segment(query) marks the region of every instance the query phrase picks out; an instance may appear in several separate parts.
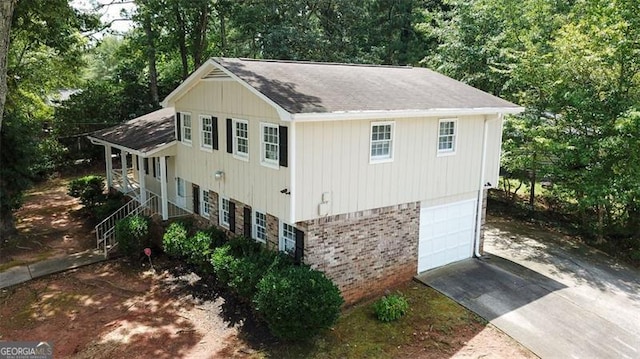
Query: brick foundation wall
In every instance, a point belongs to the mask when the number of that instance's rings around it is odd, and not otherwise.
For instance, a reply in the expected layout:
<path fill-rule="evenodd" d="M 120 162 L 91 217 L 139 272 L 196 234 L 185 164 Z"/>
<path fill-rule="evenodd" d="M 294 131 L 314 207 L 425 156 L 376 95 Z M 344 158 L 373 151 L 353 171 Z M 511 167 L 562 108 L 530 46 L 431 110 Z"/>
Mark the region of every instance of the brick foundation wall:
<path fill-rule="evenodd" d="M 339 287 L 347 305 L 353 304 L 361 300 L 382 294 L 385 290 L 413 277 L 417 272 L 417 257 L 420 208 L 419 201 L 407 204 L 327 217 L 310 221 L 297 223 L 296 227 L 305 232 L 305 255 L 304 262 L 326 273 Z"/>

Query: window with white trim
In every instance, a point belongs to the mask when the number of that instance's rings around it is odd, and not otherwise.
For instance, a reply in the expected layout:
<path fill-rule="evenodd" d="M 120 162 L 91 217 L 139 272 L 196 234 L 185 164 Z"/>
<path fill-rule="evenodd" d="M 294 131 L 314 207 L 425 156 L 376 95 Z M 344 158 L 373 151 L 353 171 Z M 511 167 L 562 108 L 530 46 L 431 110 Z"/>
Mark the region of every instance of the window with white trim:
<path fill-rule="evenodd" d="M 439 121 L 438 148 L 438 153 L 451 153 L 455 152 L 456 138 L 456 127 L 457 121 L 454 119 L 444 119 Z"/>
<path fill-rule="evenodd" d="M 248 158 L 249 154 L 249 149 L 248 126 L 248 122 L 244 120 L 234 120 L 233 125 L 234 129 L 233 134 L 234 154 L 240 157 Z"/>
<path fill-rule="evenodd" d="M 213 145 L 213 121 L 211 116 L 200 116 L 201 124 L 201 148 L 212 149 Z"/>
<path fill-rule="evenodd" d="M 176 178 L 177 196 L 180 197 L 184 198 L 186 192 L 185 183 L 184 179 L 183 179 L 179 177 Z"/>
<path fill-rule="evenodd" d="M 189 113 L 182 113 L 182 138 L 183 142 L 190 144 L 192 141 L 192 129 L 191 114 Z"/>
<path fill-rule="evenodd" d="M 394 122 L 373 122 L 371 125 L 370 150 L 370 162 L 378 162 L 393 160 L 393 138 Z"/>
<path fill-rule="evenodd" d="M 280 236 L 279 247 L 280 251 L 283 251 L 292 255 L 295 251 L 295 246 L 296 242 L 295 233 L 295 227 L 281 221 L 280 224 Z"/>
<path fill-rule="evenodd" d="M 153 157 L 153 164 L 154 168 L 153 172 L 154 178 L 158 179 L 159 181 L 161 178 L 160 159 L 159 157 Z"/>
<path fill-rule="evenodd" d="M 279 165 L 279 126 L 271 124 L 265 123 L 261 123 L 261 162 L 268 165 L 277 166 Z"/>
<path fill-rule="evenodd" d="M 220 202 L 219 215 L 219 221 L 220 225 L 228 229 L 230 226 L 230 202 L 228 198 L 221 198 Z"/>
<path fill-rule="evenodd" d="M 210 215 L 211 207 L 210 200 L 209 191 L 203 189 L 201 199 L 202 197 L 201 204 L 201 215 L 208 218 Z"/>
<path fill-rule="evenodd" d="M 267 236 L 267 218 L 266 214 L 255 210 L 254 216 L 253 231 L 253 236 L 256 240 L 266 244 Z"/>

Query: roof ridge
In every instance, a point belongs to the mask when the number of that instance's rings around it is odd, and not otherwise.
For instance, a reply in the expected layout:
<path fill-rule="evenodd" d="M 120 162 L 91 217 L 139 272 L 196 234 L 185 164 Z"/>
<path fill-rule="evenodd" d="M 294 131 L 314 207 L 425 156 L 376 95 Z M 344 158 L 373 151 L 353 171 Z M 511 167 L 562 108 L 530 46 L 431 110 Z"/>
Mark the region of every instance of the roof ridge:
<path fill-rule="evenodd" d="M 329 62 L 316 61 L 298 60 L 289 60 L 267 59 L 263 59 L 245 58 L 241 57 L 239 58 L 234 58 L 243 61 L 263 62 L 276 63 L 282 63 L 301 64 L 324 65 L 342 66 L 363 67 L 389 68 L 406 69 L 411 69 L 414 67 L 410 65 L 396 65 L 374 64 L 351 63 Z M 220 59 L 235 59 L 233 58 L 224 58 L 224 57 Z"/>

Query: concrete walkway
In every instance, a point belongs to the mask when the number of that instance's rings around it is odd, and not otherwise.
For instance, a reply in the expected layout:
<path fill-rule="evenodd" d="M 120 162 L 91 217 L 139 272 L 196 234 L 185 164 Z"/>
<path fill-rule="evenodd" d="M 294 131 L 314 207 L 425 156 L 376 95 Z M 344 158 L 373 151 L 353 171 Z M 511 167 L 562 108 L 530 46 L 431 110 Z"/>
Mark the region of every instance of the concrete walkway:
<path fill-rule="evenodd" d="M 8 287 L 50 274 L 64 271 L 99 262 L 104 261 L 105 257 L 103 253 L 92 250 L 81 252 L 61 257 L 49 259 L 27 265 L 12 267 L 0 273 L 0 289 Z"/>
<path fill-rule="evenodd" d="M 567 245 L 543 231 L 524 233 L 509 227 L 508 223 L 489 223 L 486 234 L 485 249 L 490 254 L 481 260 L 471 259 L 421 274 L 417 278 L 479 314 L 542 358 L 640 358 L 640 272 L 620 264 L 603 254 L 580 245 Z"/>

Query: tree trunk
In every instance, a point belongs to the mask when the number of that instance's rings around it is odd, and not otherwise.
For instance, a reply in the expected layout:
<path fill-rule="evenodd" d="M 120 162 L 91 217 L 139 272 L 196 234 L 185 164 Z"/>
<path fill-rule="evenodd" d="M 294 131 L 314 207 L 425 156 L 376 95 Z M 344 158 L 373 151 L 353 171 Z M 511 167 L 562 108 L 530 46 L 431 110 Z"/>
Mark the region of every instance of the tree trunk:
<path fill-rule="evenodd" d="M 145 16 L 143 26 L 146 37 L 147 43 L 147 56 L 149 71 L 149 79 L 150 93 L 153 104 L 156 106 L 159 104 L 158 85 L 157 75 L 156 60 L 155 37 L 152 28 L 151 24 L 151 20 L 149 16 Z"/>
<path fill-rule="evenodd" d="M 180 9 L 177 3 L 175 4 L 174 10 L 176 18 L 178 33 L 178 43 L 182 66 L 182 79 L 186 79 L 189 73 L 188 64 L 187 50 L 186 45 L 186 32 L 182 14 L 181 15 Z"/>
<path fill-rule="evenodd" d="M 17 0 L 2 0 L 0 3 L 0 129 L 1 131 L 5 103 L 8 90 L 7 85 L 7 59 L 9 50 L 10 34 L 13 12 Z"/>
<path fill-rule="evenodd" d="M 197 68 L 202 64 L 203 60 L 202 58 L 207 46 L 207 30 L 210 12 L 210 7 L 208 3 L 205 3 L 200 10 L 193 36 L 193 55 L 194 67 Z"/>
<path fill-rule="evenodd" d="M 531 208 L 532 212 L 535 208 L 534 209 L 535 201 L 535 197 L 536 173 L 535 165 L 536 163 L 536 155 L 534 152 L 533 157 L 533 168 L 530 175 L 530 185 L 531 183 L 530 189 L 529 204 Z"/>

